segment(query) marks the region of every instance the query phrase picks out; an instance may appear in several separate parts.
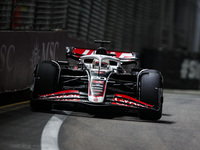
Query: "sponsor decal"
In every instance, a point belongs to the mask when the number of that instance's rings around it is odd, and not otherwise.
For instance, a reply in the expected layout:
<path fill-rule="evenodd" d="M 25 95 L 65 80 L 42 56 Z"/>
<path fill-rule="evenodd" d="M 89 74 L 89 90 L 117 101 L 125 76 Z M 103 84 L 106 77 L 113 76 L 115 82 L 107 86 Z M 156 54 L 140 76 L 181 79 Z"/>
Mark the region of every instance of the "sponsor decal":
<path fill-rule="evenodd" d="M 104 81 L 94 80 L 93 79 L 93 83 L 102 84 L 104 84 Z"/>
<path fill-rule="evenodd" d="M 59 99 L 59 101 L 78 101 L 81 100 L 76 98 L 80 98 L 80 96 L 76 94 L 71 94 L 69 95 L 62 95 L 50 97 L 51 98 Z M 68 100 L 68 98 L 69 98 L 69 99 Z"/>
<path fill-rule="evenodd" d="M 151 108 L 154 106 L 140 101 L 132 97 L 126 95 L 120 94 L 115 94 L 115 98 L 114 96 L 113 101 L 116 101 L 112 104 L 114 104 L 130 107 L 135 107 L 133 106 L 147 108 Z M 114 103 L 116 102 L 121 102 L 119 103 Z"/>
<path fill-rule="evenodd" d="M 102 90 L 94 89 L 93 88 L 93 92 L 102 92 Z"/>
<path fill-rule="evenodd" d="M 128 107 L 134 107 L 135 109 L 135 106 L 133 106 L 125 104 L 114 102 L 113 102 L 110 104 L 116 105 Z"/>
<path fill-rule="evenodd" d="M 58 41 L 39 42 L 37 38 L 33 48 L 32 53 L 32 57 L 30 59 L 31 64 L 31 68 L 34 69 L 37 64 L 42 61 L 47 60 L 54 60 L 58 59 L 56 57 L 56 52 L 59 48 L 59 44 L 60 45 Z"/>
<path fill-rule="evenodd" d="M 77 90 L 63 90 L 65 91 L 61 91 L 53 93 L 42 95 L 40 95 L 41 98 L 53 96 L 63 94 L 75 93 L 79 93 L 79 91 Z"/>
<path fill-rule="evenodd" d="M 100 74 L 104 74 L 106 72 L 104 71 L 96 71 L 93 73 Z"/>
<path fill-rule="evenodd" d="M 47 98 L 52 99 L 56 99 L 58 101 L 80 101 L 79 97 L 80 99 L 80 95 L 78 94 L 70 94 L 68 95 L 52 95 Z M 40 98 L 46 98 L 44 96 Z"/>
<path fill-rule="evenodd" d="M 98 100 L 97 96 L 96 98 L 95 96 L 93 99 L 94 102 L 97 102 Z"/>
<path fill-rule="evenodd" d="M 0 71 L 1 73 L 10 74 L 10 72 L 14 70 L 15 64 L 15 60 L 16 50 L 15 45 L 9 45 L 4 44 L 0 45 Z"/>
<path fill-rule="evenodd" d="M 136 102 L 141 104 L 144 105 L 151 107 L 153 107 L 153 105 L 148 104 L 134 98 L 126 95 L 120 94 L 115 94 L 115 97 L 120 97 L 122 99 L 127 99 L 127 100 Z"/>
<path fill-rule="evenodd" d="M 91 88 L 89 89 L 90 91 L 89 95 L 96 96 L 103 96 L 104 94 L 106 81 L 98 80 L 92 80 Z"/>
<path fill-rule="evenodd" d="M 124 103 L 126 103 L 122 105 L 127 105 L 128 103 L 129 108 L 131 104 L 132 105 L 140 107 L 145 107 L 145 106 L 134 102 L 130 102 L 130 101 L 118 98 L 114 98 L 113 100 L 118 102 L 122 102 L 119 104 Z"/>

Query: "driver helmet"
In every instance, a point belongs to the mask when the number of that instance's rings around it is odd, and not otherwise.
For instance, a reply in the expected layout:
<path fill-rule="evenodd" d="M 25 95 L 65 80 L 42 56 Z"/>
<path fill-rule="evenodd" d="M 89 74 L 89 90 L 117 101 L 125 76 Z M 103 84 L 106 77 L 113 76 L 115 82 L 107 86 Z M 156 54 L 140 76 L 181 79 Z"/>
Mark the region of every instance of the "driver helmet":
<path fill-rule="evenodd" d="M 101 64 L 101 68 L 105 69 L 108 68 L 109 64 L 109 60 L 102 60 Z"/>
<path fill-rule="evenodd" d="M 101 68 L 104 69 L 108 68 L 109 64 L 109 60 L 102 60 L 101 64 Z M 92 63 L 94 69 L 98 69 L 99 65 L 99 61 L 96 59 L 94 59 Z"/>
<path fill-rule="evenodd" d="M 107 52 L 105 47 L 99 47 L 96 52 L 96 54 L 107 55 Z"/>
<path fill-rule="evenodd" d="M 98 69 L 99 65 L 99 61 L 96 59 L 94 59 L 92 63 L 92 65 L 94 69 Z"/>

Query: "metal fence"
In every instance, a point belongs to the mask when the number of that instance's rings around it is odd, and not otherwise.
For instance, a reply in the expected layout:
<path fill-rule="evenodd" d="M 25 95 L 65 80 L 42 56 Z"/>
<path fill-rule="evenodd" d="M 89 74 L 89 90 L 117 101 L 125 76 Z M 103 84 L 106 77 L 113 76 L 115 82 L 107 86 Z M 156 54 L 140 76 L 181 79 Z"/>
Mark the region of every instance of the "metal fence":
<path fill-rule="evenodd" d="M 124 0 L 126 1 L 118 0 L 28 0 L 1 0 L 0 5 L 0 30 L 44 31 L 55 30 L 67 30 L 69 36 L 71 37 L 93 42 L 94 39 L 101 39 L 112 40 L 114 48 L 138 51 L 141 47 L 148 46 L 148 44 L 156 44 L 155 34 L 159 25 L 159 21 L 160 7 L 160 0 Z"/>

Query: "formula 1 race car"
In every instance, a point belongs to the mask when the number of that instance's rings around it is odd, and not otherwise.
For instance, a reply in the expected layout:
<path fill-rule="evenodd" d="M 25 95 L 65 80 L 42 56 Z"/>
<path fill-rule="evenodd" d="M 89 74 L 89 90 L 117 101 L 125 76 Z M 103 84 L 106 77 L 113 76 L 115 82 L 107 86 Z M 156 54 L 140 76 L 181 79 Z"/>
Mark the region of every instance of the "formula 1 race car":
<path fill-rule="evenodd" d="M 31 102 L 30 100 L 30 105 L 33 110 L 51 110 L 54 105 L 58 103 L 71 103 L 75 105 L 80 104 L 88 105 L 94 107 L 100 106 L 121 108 L 138 110 L 140 119 L 144 119 L 157 120 L 161 118 L 162 114 L 163 94 L 163 77 L 159 71 L 150 69 L 142 69 L 138 67 L 138 59 L 134 53 L 130 52 L 107 51 L 103 45 L 111 43 L 109 41 L 95 40 L 96 43 L 101 43 L 101 46 L 97 49 L 90 49 L 80 48 L 66 47 L 66 53 L 67 61 L 44 61 L 38 64 L 34 72 L 34 81 Z M 78 63 L 73 66 L 70 64 L 69 59 L 77 60 Z M 133 65 L 126 70 L 125 70 L 123 66 L 125 64 Z"/>

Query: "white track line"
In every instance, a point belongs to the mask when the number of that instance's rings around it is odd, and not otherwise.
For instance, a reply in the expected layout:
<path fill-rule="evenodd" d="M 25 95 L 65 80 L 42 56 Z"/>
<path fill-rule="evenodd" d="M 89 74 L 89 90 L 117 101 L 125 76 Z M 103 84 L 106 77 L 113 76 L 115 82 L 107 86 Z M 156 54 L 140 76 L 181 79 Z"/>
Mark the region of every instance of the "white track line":
<path fill-rule="evenodd" d="M 63 122 L 66 118 L 71 112 L 65 111 L 64 111 L 66 115 L 54 114 L 56 115 L 52 116 L 45 126 L 42 133 L 41 140 L 41 150 L 59 150 L 58 141 L 58 134 L 61 126 Z"/>

